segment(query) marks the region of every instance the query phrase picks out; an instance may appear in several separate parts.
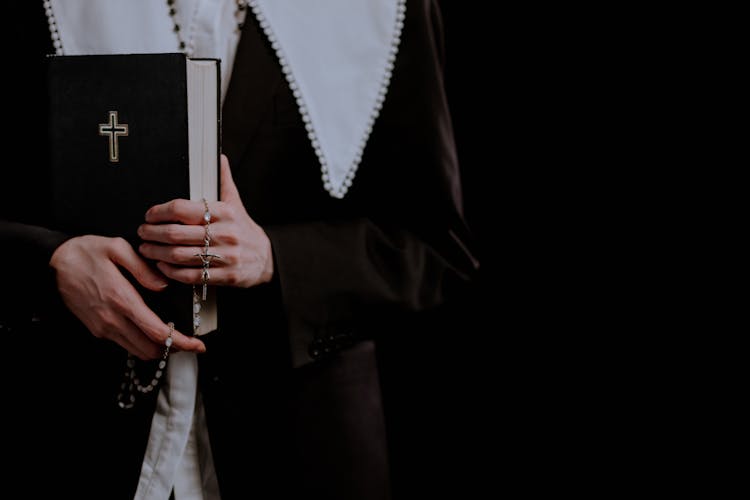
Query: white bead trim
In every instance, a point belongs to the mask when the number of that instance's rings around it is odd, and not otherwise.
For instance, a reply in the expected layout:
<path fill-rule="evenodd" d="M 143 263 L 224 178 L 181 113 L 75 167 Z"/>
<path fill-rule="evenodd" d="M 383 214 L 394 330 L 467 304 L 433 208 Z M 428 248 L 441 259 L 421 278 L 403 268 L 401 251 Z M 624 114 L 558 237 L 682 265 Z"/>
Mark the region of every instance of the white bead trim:
<path fill-rule="evenodd" d="M 330 181 L 330 174 L 328 164 L 311 121 L 307 106 L 301 93 L 285 53 L 261 9 L 258 0 L 251 0 L 248 4 L 260 26 L 275 52 L 290 89 L 297 103 L 305 128 L 321 167 L 321 176 L 324 187 L 332 197 L 340 199 L 344 197 L 351 186 L 362 158 L 368 140 L 386 97 L 400 43 L 406 10 L 406 0 L 398 0 L 395 27 L 390 51 L 384 66 L 379 90 L 375 98 L 364 132 L 356 148 L 356 154 L 346 173 L 341 186 L 335 188 Z"/>
<path fill-rule="evenodd" d="M 52 41 L 54 46 L 56 55 L 63 55 L 64 53 L 62 42 L 53 8 L 50 0 L 43 0 L 43 5 L 47 18 Z M 185 48 L 184 52 L 186 56 L 191 57 L 195 50 L 194 34 L 197 15 L 200 3 L 196 3 L 196 6 L 192 16 L 189 21 L 188 32 L 188 37 L 185 43 Z M 237 0 L 237 9 L 235 16 L 240 24 L 244 23 L 245 13 L 244 9 L 239 8 L 243 5 L 247 6 L 246 0 Z M 182 40 L 176 31 L 176 37 L 179 51 L 179 44 Z M 168 10 L 171 7 L 165 2 Z"/>
<path fill-rule="evenodd" d="M 196 2 L 196 5 L 189 21 L 188 30 L 188 36 L 185 42 L 185 47 L 184 52 L 187 57 L 192 57 L 194 53 L 195 49 L 195 42 L 194 38 L 196 21 L 197 19 L 200 6 L 200 2 Z M 180 38 L 179 33 L 175 32 L 177 36 L 178 42 L 178 48 L 182 40 Z M 175 22 L 177 21 L 170 16 Z M 169 9 L 169 5 L 167 4 L 167 5 Z"/>
<path fill-rule="evenodd" d="M 43 5 L 48 22 L 51 37 L 56 55 L 63 55 L 63 49 L 62 40 L 59 33 L 55 16 L 50 0 L 44 0 Z"/>

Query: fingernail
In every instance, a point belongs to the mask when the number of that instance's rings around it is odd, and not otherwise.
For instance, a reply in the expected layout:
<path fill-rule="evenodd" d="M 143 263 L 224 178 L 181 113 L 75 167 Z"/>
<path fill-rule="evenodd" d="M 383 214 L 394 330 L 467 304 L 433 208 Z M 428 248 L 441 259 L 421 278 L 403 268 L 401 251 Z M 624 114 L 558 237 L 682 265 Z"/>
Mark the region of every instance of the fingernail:
<path fill-rule="evenodd" d="M 159 287 L 162 288 L 162 289 L 167 287 L 168 285 L 168 283 L 159 281 L 161 282 L 158 282 Z"/>

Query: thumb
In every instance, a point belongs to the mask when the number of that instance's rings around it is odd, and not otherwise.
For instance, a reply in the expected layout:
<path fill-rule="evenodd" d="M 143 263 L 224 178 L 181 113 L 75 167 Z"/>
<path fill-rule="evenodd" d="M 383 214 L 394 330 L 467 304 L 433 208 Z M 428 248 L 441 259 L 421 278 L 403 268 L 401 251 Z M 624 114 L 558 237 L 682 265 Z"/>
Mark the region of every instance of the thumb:
<path fill-rule="evenodd" d="M 222 154 L 221 157 L 220 182 L 220 200 L 232 204 L 238 204 L 242 206 L 241 199 L 231 173 L 228 158 Z"/>

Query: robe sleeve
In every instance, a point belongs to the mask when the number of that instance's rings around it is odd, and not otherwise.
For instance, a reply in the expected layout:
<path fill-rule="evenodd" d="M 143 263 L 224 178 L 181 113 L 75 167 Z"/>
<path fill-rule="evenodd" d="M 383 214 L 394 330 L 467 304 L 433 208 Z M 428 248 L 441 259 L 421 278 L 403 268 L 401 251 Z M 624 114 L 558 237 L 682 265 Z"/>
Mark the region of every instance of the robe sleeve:
<path fill-rule="evenodd" d="M 3 32 L 3 41 L 16 48 L 8 53 L 8 67 L 25 68 L 6 81 L 4 91 L 10 97 L 4 101 L 3 114 L 6 121 L 6 131 L 0 138 L 3 154 L 0 164 L 0 258 L 2 273 L 0 288 L 0 324 L 27 322 L 33 317 L 44 316 L 50 306 L 58 304 L 54 275 L 48 264 L 53 251 L 69 237 L 64 234 L 48 229 L 51 210 L 48 184 L 46 131 L 47 99 L 45 72 L 45 55 L 50 53 L 51 45 L 45 14 L 41 4 L 25 2 L 13 6 L 13 18 L 17 20 Z"/>
<path fill-rule="evenodd" d="M 49 265 L 49 261 L 56 248 L 70 237 L 66 234 L 48 229 L 42 226 L 4 220 L 0 220 L 0 261 L 4 262 L 3 280 L 4 284 L 0 293 L 0 324 L 10 324 L 23 322 L 45 316 L 49 313 L 51 308 L 59 305 L 59 297 L 56 287 L 54 272 Z"/>
<path fill-rule="evenodd" d="M 443 86 L 441 25 L 437 5 L 430 1 L 409 3 L 413 7 L 424 11 L 408 13 L 393 79 L 384 106 L 366 150 L 362 168 L 344 201 L 353 217 L 342 220 L 328 220 L 265 227 L 274 251 L 276 274 L 288 323 L 293 362 L 297 366 L 321 358 L 357 340 L 387 329 L 388 321 L 436 307 L 461 290 L 479 267 L 469 248 L 469 234 L 462 216 L 460 180 L 450 117 Z"/>

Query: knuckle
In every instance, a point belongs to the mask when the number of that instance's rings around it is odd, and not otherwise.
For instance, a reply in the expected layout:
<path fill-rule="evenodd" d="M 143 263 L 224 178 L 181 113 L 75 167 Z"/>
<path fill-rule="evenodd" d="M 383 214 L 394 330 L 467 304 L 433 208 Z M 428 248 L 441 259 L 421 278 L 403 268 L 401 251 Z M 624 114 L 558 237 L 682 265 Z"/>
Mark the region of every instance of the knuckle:
<path fill-rule="evenodd" d="M 130 245 L 124 238 L 120 237 L 116 237 L 112 239 L 111 246 L 113 250 L 120 253 L 125 252 L 129 249 Z"/>
<path fill-rule="evenodd" d="M 167 277 L 169 278 L 176 279 L 174 268 L 170 265 L 163 262 L 159 262 L 158 267 L 159 271 Z"/>
<path fill-rule="evenodd" d="M 239 282 L 239 276 L 237 272 L 235 271 L 229 271 L 226 275 L 226 280 L 229 285 L 234 286 L 238 284 Z"/>
<path fill-rule="evenodd" d="M 168 250 L 168 256 L 170 260 L 178 262 L 184 260 L 184 253 L 182 249 L 178 247 L 173 247 Z"/>
<path fill-rule="evenodd" d="M 166 204 L 165 208 L 165 212 L 170 216 L 175 214 L 177 210 L 177 200 L 172 200 Z"/>
<path fill-rule="evenodd" d="M 94 334 L 96 337 L 101 338 L 107 336 L 108 332 L 112 331 L 118 326 L 117 323 L 116 316 L 110 311 L 104 311 L 100 313 L 100 323 L 99 328 Z"/>
<path fill-rule="evenodd" d="M 228 251 L 224 257 L 225 259 L 225 264 L 231 265 L 235 265 L 239 263 L 240 257 L 239 253 L 237 250 L 233 249 L 229 251 Z"/>
<path fill-rule="evenodd" d="M 236 234 L 235 234 L 231 232 L 223 232 L 220 236 L 221 241 L 229 245 L 236 245 L 239 243 L 239 239 Z"/>
<path fill-rule="evenodd" d="M 203 249 L 197 249 L 194 247 L 184 247 L 182 250 L 182 260 L 185 265 L 193 265 L 196 263 L 200 262 L 199 257 L 195 257 L 197 253 L 199 255 L 203 253 Z"/>
<path fill-rule="evenodd" d="M 165 228 L 165 236 L 167 240 L 171 242 L 175 241 L 179 238 L 180 234 L 180 230 L 179 226 L 175 225 L 170 225 Z"/>
<path fill-rule="evenodd" d="M 173 208 L 175 215 L 182 214 L 184 214 L 188 209 L 189 204 L 190 202 L 186 200 L 182 199 L 177 199 L 173 201 Z"/>
<path fill-rule="evenodd" d="M 127 307 L 129 302 L 127 297 L 121 290 L 117 289 L 113 289 L 109 296 L 109 300 L 115 307 L 119 308 L 123 308 Z"/>
<path fill-rule="evenodd" d="M 162 333 L 159 329 L 152 326 L 148 326 L 144 328 L 144 333 L 151 339 L 155 342 L 159 343 L 163 343 L 166 339 L 167 335 L 166 333 Z"/>

